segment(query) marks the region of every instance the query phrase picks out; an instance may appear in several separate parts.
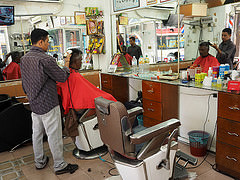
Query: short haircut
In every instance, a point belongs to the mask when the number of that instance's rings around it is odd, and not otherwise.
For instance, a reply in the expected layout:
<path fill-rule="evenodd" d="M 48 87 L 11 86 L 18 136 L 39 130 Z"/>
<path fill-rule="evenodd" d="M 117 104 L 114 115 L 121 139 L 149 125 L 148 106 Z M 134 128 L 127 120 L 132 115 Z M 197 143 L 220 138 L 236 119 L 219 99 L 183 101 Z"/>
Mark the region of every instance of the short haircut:
<path fill-rule="evenodd" d="M 227 32 L 230 36 L 232 34 L 232 30 L 230 28 L 226 28 L 221 31 L 223 32 Z"/>
<path fill-rule="evenodd" d="M 131 36 L 133 37 L 128 38 L 131 39 L 135 42 L 135 37 Z"/>
<path fill-rule="evenodd" d="M 21 58 L 21 53 L 17 51 L 12 51 L 14 52 L 11 52 L 12 61 L 14 62 L 19 59 Z"/>
<path fill-rule="evenodd" d="M 205 46 L 206 47 L 209 49 L 209 43 L 207 42 L 203 42 L 199 44 L 199 47 Z"/>
<path fill-rule="evenodd" d="M 174 55 L 176 57 L 178 57 L 178 52 L 175 52 Z"/>
<path fill-rule="evenodd" d="M 58 58 L 58 54 L 53 54 L 54 59 L 55 58 Z"/>
<path fill-rule="evenodd" d="M 75 57 L 83 54 L 82 51 L 76 48 L 72 48 L 74 49 L 69 49 L 72 51 L 69 64 L 70 68 L 71 66 L 74 62 L 74 59 Z"/>
<path fill-rule="evenodd" d="M 49 34 L 47 31 L 42 29 L 37 28 L 35 29 L 31 32 L 31 40 L 32 44 L 36 44 L 39 40 L 44 40 L 44 42 Z"/>

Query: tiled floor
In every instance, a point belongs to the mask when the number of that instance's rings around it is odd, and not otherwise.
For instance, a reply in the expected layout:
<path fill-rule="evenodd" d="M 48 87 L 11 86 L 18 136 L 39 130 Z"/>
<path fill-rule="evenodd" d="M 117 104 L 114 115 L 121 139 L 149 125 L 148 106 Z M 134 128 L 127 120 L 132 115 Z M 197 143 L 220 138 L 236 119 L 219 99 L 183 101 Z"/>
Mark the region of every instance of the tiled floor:
<path fill-rule="evenodd" d="M 112 176 L 107 172 L 114 166 L 106 162 L 101 161 L 100 159 L 88 160 L 80 160 L 75 158 L 72 154 L 72 150 L 74 146 L 70 138 L 66 138 L 64 141 L 64 156 L 66 161 L 70 163 L 75 163 L 79 165 L 79 169 L 73 174 L 65 174 L 57 176 L 54 174 L 52 165 L 53 163 L 47 142 L 44 143 L 45 152 L 50 158 L 49 162 L 46 168 L 42 170 L 36 170 L 34 165 L 33 158 L 33 151 L 31 143 L 22 147 L 13 152 L 4 152 L 0 153 L 0 180 L 12 180 L 10 179 L 20 180 L 69 180 L 79 179 L 84 180 L 101 180 L 105 179 L 112 180 L 118 180 L 122 179 L 118 176 Z M 215 179 L 220 180 L 230 180 L 232 179 L 213 170 L 210 165 L 205 161 L 200 167 L 193 169 L 188 170 L 193 176 L 188 179 L 205 180 L 211 180 Z M 184 152 L 190 154 L 189 148 L 186 144 L 179 143 L 179 148 Z M 215 158 L 213 154 L 210 154 L 207 159 L 208 163 L 215 164 Z M 108 161 L 112 162 L 110 156 L 107 154 L 102 158 Z M 115 174 L 118 172 L 114 169 L 111 173 Z M 198 161 L 201 162 L 203 158 L 199 158 Z M 198 177 L 195 177 L 195 172 Z"/>

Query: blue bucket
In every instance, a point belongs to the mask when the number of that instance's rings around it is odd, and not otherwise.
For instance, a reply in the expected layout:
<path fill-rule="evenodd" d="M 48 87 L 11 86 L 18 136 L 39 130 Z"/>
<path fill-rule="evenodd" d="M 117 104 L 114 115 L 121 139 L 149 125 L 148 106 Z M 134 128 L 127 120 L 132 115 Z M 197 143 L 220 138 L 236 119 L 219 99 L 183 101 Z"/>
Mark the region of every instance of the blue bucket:
<path fill-rule="evenodd" d="M 194 130 L 195 131 L 191 131 L 188 133 L 190 144 L 190 148 L 191 154 L 197 156 L 201 156 L 199 157 L 206 155 L 207 149 L 208 140 L 210 136 L 210 134 L 209 133 L 204 131 L 200 131 Z"/>
<path fill-rule="evenodd" d="M 143 115 L 139 115 L 138 117 L 137 115 L 138 125 L 144 126 L 143 125 Z"/>

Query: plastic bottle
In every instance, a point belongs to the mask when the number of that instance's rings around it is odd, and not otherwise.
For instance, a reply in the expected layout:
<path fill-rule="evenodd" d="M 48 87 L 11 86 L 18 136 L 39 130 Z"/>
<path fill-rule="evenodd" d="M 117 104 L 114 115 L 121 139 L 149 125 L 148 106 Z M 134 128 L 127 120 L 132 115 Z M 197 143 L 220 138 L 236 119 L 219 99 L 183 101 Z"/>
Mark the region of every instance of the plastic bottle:
<path fill-rule="evenodd" d="M 134 73 L 138 72 L 137 71 L 137 58 L 136 60 L 135 56 L 133 56 L 132 61 L 132 68 Z"/>
<path fill-rule="evenodd" d="M 208 77 L 212 77 L 212 73 L 213 73 L 212 67 L 209 67 L 208 73 Z"/>
<path fill-rule="evenodd" d="M 217 87 L 220 88 L 222 87 L 222 80 L 220 76 L 219 76 L 217 80 Z"/>
<path fill-rule="evenodd" d="M 228 80 L 226 76 L 224 76 L 223 83 L 222 82 L 222 87 L 223 89 L 227 89 L 228 87 Z"/>
<path fill-rule="evenodd" d="M 132 66 L 137 66 L 137 60 L 135 56 L 133 56 L 132 61 Z"/>
<path fill-rule="evenodd" d="M 217 78 L 213 78 L 212 83 L 212 87 L 216 87 L 217 85 Z"/>

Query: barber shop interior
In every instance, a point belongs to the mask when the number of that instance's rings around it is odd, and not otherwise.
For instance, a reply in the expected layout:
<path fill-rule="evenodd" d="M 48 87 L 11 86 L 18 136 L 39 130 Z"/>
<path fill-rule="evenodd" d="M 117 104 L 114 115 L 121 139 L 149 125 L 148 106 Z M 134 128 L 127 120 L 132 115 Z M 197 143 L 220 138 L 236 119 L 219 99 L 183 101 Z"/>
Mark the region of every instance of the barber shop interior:
<path fill-rule="evenodd" d="M 229 180 L 240 179 L 240 0 L 85 0 L 0 0 L 0 180 L 216 180 Z"/>

